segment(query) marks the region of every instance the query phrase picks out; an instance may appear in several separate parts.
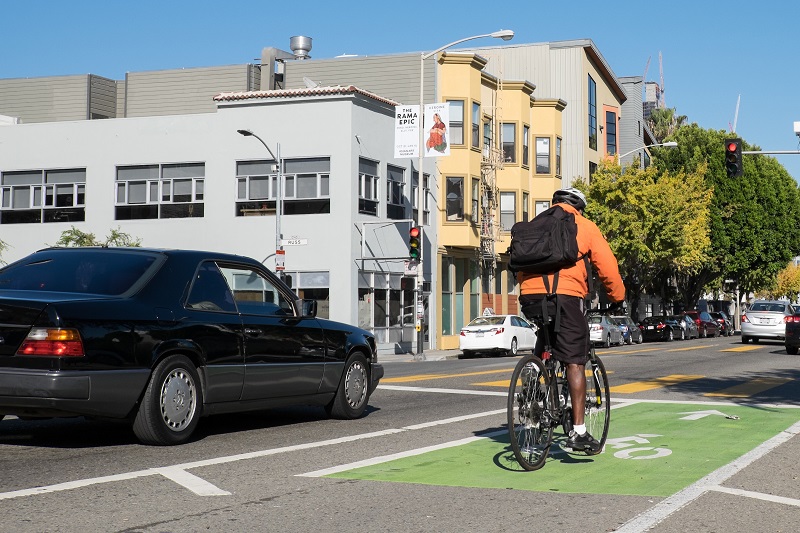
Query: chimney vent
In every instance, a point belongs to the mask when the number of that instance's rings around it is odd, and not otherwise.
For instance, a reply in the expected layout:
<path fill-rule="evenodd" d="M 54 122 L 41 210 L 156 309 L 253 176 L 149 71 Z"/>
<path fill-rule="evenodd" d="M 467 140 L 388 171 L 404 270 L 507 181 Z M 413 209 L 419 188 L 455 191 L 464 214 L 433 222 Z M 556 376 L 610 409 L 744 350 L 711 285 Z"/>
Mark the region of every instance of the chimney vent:
<path fill-rule="evenodd" d="M 310 53 L 312 46 L 312 38 L 304 36 L 294 36 L 290 38 L 290 48 L 297 60 L 310 59 L 309 51 Z"/>

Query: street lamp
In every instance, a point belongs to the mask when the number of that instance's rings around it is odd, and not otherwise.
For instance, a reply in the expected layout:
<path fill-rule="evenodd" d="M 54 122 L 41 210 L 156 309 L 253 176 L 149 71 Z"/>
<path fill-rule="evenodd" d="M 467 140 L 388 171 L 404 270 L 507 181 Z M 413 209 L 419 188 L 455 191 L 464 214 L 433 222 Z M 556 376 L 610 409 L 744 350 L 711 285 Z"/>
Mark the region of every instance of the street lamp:
<path fill-rule="evenodd" d="M 424 205 L 425 195 L 423 186 L 424 182 L 423 178 L 424 140 L 424 61 L 442 51 L 458 44 L 475 39 L 491 37 L 509 41 L 514 37 L 514 32 L 510 30 L 499 30 L 492 33 L 476 35 L 460 39 L 445 45 L 429 53 L 422 52 L 420 63 L 419 134 L 418 156 L 417 205 L 417 227 L 422 227 L 424 222 Z M 424 335 L 423 294 L 423 254 L 421 250 L 417 267 L 416 280 L 417 308 L 419 319 L 419 329 L 417 333 L 417 353 L 423 353 Z"/>
<path fill-rule="evenodd" d="M 664 143 L 660 143 L 643 146 L 628 152 L 619 156 L 620 163 L 624 157 L 644 149 L 654 147 L 666 147 L 670 148 L 678 146 L 678 143 L 674 141 L 669 141 Z"/>
<path fill-rule="evenodd" d="M 275 267 L 278 272 L 279 276 L 282 280 L 285 279 L 283 259 L 284 253 L 282 242 L 281 225 L 282 203 L 281 185 L 282 177 L 282 164 L 280 148 L 280 143 L 276 144 L 277 157 L 272 151 L 265 141 L 251 131 L 246 129 L 240 129 L 236 132 L 243 136 L 256 138 L 267 150 L 272 158 L 277 164 L 276 204 L 276 250 Z"/>

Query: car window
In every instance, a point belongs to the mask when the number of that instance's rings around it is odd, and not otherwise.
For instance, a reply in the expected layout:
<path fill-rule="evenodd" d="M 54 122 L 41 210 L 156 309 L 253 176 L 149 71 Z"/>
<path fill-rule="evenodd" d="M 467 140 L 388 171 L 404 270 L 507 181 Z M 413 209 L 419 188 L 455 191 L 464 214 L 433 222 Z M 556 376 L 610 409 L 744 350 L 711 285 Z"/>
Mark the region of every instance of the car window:
<path fill-rule="evenodd" d="M 220 270 L 226 281 L 233 288 L 233 296 L 240 312 L 244 314 L 265 315 L 277 315 L 281 316 L 294 315 L 294 307 L 292 303 L 291 296 L 287 294 L 267 276 L 252 268 L 244 266 L 221 265 Z"/>
<path fill-rule="evenodd" d="M 137 252 L 98 250 L 79 250 L 81 251 L 42 252 L 6 267 L 0 271 L 0 289 L 117 295 L 125 293 L 147 274 L 158 259 L 159 255 Z"/>
<path fill-rule="evenodd" d="M 187 308 L 211 311 L 237 312 L 231 291 L 225 279 L 217 266 L 214 262 L 207 261 L 201 264 L 195 275 L 186 304 Z"/>

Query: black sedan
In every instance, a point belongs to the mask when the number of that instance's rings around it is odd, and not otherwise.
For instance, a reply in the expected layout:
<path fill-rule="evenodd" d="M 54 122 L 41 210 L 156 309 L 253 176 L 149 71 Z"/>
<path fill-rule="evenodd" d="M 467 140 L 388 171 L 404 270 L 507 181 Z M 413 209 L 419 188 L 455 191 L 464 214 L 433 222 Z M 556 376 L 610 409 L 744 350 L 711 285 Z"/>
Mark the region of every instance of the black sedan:
<path fill-rule="evenodd" d="M 356 327 L 316 317 L 316 301 L 298 299 L 287 285 L 253 258 L 210 252 L 132 248 L 48 248 L 0 269 L 0 417 L 13 414 L 22 418 L 76 416 L 129 420 L 140 442 L 165 446 L 188 441 L 201 416 L 286 405 L 307 404 L 324 406 L 329 416 L 351 420 L 364 414 L 369 398 L 383 375 L 373 334 Z"/>
<path fill-rule="evenodd" d="M 644 318 L 640 325 L 643 341 L 671 341 L 677 339 L 681 339 L 683 335 L 683 330 L 679 323 L 671 316 L 653 316 Z"/>

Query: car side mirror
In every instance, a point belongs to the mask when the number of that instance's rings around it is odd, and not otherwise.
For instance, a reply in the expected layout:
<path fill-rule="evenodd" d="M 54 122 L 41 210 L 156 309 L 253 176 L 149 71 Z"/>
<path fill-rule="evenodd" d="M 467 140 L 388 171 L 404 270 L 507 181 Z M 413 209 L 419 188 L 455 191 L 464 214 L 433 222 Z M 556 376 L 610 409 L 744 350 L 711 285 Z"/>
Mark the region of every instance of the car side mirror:
<path fill-rule="evenodd" d="M 311 299 L 300 299 L 301 314 L 303 318 L 312 318 L 316 317 L 317 311 L 317 300 Z"/>

